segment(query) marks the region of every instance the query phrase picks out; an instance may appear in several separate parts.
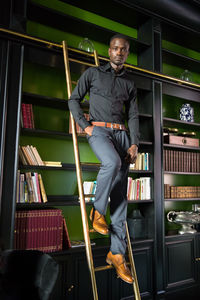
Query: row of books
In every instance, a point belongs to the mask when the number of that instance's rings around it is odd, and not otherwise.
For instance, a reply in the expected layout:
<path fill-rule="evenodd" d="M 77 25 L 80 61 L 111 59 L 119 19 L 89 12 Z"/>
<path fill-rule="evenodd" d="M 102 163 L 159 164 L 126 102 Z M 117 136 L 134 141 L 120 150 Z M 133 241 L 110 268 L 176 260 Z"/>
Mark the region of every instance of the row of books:
<path fill-rule="evenodd" d="M 95 197 L 91 197 L 91 195 L 95 195 L 97 182 L 95 181 L 84 181 L 83 184 L 84 195 L 90 195 L 90 197 L 85 197 L 85 201 L 87 202 L 91 202 L 92 200 L 92 203 L 95 199 Z"/>
<path fill-rule="evenodd" d="M 32 145 L 29 145 L 25 146 L 19 146 L 19 156 L 20 162 L 24 165 L 36 165 L 43 166 L 45 165 L 39 154 L 39 153 L 36 147 Z"/>
<path fill-rule="evenodd" d="M 50 252 L 60 251 L 71 247 L 71 245 L 67 228 L 66 221 L 62 215 L 62 210 L 58 209 L 47 209 L 43 210 L 29 210 L 17 211 L 15 217 L 15 228 L 14 245 L 15 249 L 39 250 L 47 253 Z"/>
<path fill-rule="evenodd" d="M 151 178 L 149 177 L 142 177 L 134 179 L 133 179 L 130 177 L 128 177 L 127 194 L 127 199 L 130 200 L 150 200 L 151 198 Z"/>
<path fill-rule="evenodd" d="M 148 153 L 138 153 L 137 159 L 136 159 L 135 163 L 131 164 L 130 165 L 130 170 L 149 170 L 149 162 L 150 154 Z"/>
<path fill-rule="evenodd" d="M 35 172 L 29 172 L 21 173 L 18 169 L 17 180 L 17 191 L 16 202 L 19 203 L 43 203 L 47 202 L 47 197 L 44 185 L 41 174 L 39 174 Z"/>
<path fill-rule="evenodd" d="M 184 172 L 190 172 L 199 173 L 200 171 L 200 153 L 198 152 L 189 152 L 173 150 L 164 149 L 164 169 L 165 171 Z"/>
<path fill-rule="evenodd" d="M 164 197 L 165 199 L 176 198 L 200 198 L 200 186 L 172 186 L 169 184 L 164 184 Z"/>
<path fill-rule="evenodd" d="M 19 157 L 21 164 L 25 165 L 44 166 L 58 167 L 62 167 L 62 163 L 58 161 L 43 161 L 36 147 L 32 145 L 27 145 L 25 146 L 19 146 Z"/>
<path fill-rule="evenodd" d="M 22 103 L 21 108 L 22 108 L 21 111 L 21 122 L 22 128 L 26 128 L 35 129 L 34 116 L 33 112 L 33 108 L 32 104 L 30 104 Z"/>

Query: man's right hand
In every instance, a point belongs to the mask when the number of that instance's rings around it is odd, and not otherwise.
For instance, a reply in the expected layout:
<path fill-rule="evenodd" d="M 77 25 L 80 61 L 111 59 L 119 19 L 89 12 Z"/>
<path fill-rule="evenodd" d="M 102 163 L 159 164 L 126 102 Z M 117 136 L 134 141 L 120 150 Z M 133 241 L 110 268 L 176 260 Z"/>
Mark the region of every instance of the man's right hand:
<path fill-rule="evenodd" d="M 84 131 L 86 131 L 84 132 L 90 136 L 92 135 L 92 132 L 94 128 L 94 125 L 92 125 L 87 127 L 86 127 Z"/>

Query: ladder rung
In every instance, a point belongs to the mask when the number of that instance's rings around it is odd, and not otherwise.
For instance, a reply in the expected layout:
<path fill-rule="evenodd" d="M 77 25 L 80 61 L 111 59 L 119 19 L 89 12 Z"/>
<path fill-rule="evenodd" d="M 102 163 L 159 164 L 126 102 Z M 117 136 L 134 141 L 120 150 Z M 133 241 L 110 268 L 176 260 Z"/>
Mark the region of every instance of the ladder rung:
<path fill-rule="evenodd" d="M 106 270 L 112 269 L 115 267 L 112 265 L 105 265 L 107 266 L 102 266 L 96 267 L 94 268 L 95 272 Z M 125 263 L 128 265 L 130 265 L 130 263 L 128 262 Z"/>
<path fill-rule="evenodd" d="M 100 271 L 111 269 L 114 267 L 111 265 L 105 265 L 107 266 L 102 266 L 96 267 L 94 268 L 95 272 Z"/>

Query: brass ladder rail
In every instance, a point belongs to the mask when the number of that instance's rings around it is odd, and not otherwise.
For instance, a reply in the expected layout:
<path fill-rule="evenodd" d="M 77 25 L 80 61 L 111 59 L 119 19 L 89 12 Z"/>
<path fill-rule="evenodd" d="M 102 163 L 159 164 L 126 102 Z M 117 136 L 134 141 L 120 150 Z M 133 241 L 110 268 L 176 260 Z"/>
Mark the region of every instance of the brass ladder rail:
<path fill-rule="evenodd" d="M 70 111 L 71 124 L 72 128 L 72 133 L 74 152 L 76 169 L 78 186 L 80 202 L 80 205 L 82 220 L 84 237 L 85 241 L 86 251 L 86 255 L 89 269 L 91 277 L 93 296 L 94 300 L 98 300 L 98 296 L 95 272 L 105 270 L 112 268 L 110 265 L 98 267 L 94 268 L 93 258 L 91 245 L 89 233 L 89 228 L 84 195 L 82 179 L 82 175 L 77 137 L 75 121 Z M 132 250 L 127 223 L 126 224 L 127 244 L 128 248 L 128 252 L 132 275 L 134 279 L 133 284 L 133 289 L 135 296 L 135 300 L 141 300 L 138 283 L 136 271 L 133 256 Z M 70 98 L 72 93 L 72 85 L 70 71 L 68 53 L 68 49 L 66 41 L 62 42 L 63 47 L 63 51 L 65 68 L 67 88 L 68 94 L 68 98 Z M 99 66 L 99 61 L 98 56 L 96 51 L 94 51 L 95 66 Z"/>

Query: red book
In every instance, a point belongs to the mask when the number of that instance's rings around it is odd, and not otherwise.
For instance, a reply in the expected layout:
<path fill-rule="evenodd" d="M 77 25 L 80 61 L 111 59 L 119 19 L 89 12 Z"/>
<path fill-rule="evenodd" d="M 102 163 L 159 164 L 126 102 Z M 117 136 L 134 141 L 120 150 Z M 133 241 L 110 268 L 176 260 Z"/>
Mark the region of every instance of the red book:
<path fill-rule="evenodd" d="M 26 104 L 24 103 L 23 102 L 21 106 L 22 114 L 23 128 L 29 128 L 28 119 L 26 108 Z"/>
<path fill-rule="evenodd" d="M 31 118 L 31 104 L 26 104 L 26 112 L 27 116 L 28 128 L 32 129 L 33 128 Z"/>
<path fill-rule="evenodd" d="M 140 184 L 140 180 L 138 179 L 136 179 L 136 199 L 134 200 L 139 200 L 139 194 Z"/>
<path fill-rule="evenodd" d="M 35 129 L 34 117 L 33 110 L 33 106 L 34 105 L 30 104 L 30 109 L 31 121 L 32 129 Z"/>

